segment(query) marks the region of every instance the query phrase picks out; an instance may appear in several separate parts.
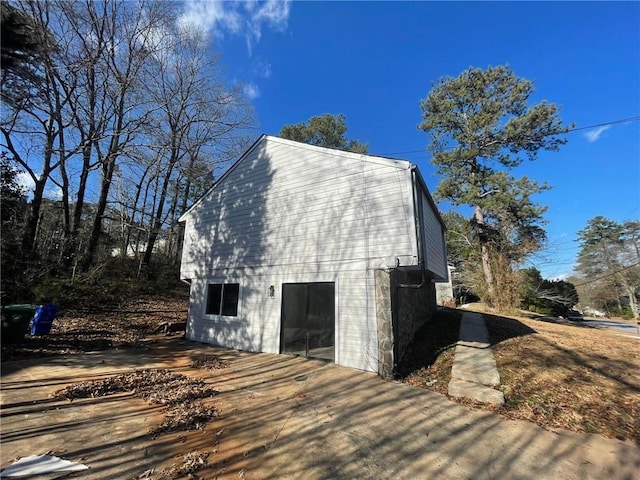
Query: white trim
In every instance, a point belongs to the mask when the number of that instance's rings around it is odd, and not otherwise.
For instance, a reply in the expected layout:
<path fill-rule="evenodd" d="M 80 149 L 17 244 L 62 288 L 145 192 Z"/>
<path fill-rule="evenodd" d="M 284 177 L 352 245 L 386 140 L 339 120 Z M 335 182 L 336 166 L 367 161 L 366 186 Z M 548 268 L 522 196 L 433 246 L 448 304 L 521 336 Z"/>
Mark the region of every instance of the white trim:
<path fill-rule="evenodd" d="M 357 153 L 331 148 L 318 146 L 290 140 L 275 136 L 264 135 L 265 139 L 278 143 L 298 148 L 320 152 L 330 155 L 339 156 L 356 160 L 362 160 L 368 163 L 378 164 L 403 169 L 410 168 L 411 162 L 368 154 Z"/>
<path fill-rule="evenodd" d="M 204 298 L 203 298 L 200 310 L 200 319 L 206 321 L 214 322 L 221 321 L 233 322 L 241 318 L 242 314 L 242 308 L 244 289 L 242 278 L 228 277 L 223 278 L 219 277 L 208 277 L 204 279 Z M 208 314 L 206 311 L 208 300 L 208 288 L 210 284 L 223 284 L 220 309 L 221 313 L 222 311 L 222 303 L 224 299 L 224 285 L 236 283 L 239 285 L 237 311 L 236 315 L 232 316 L 220 314 Z"/>
<path fill-rule="evenodd" d="M 414 185 L 414 177 L 412 169 L 409 167 L 409 173 L 406 177 L 407 186 L 409 194 L 408 202 L 409 204 L 409 214 L 407 219 L 410 223 L 409 234 L 412 253 L 415 259 L 416 265 L 420 259 L 420 254 L 418 250 L 417 223 L 418 212 L 415 210 L 417 206 L 418 198 L 414 198 L 419 191 L 418 185 Z"/>
<path fill-rule="evenodd" d="M 209 195 L 209 193 L 217 187 L 231 172 L 237 168 L 238 164 L 242 162 L 267 136 L 263 134 L 244 152 L 236 162 L 227 169 L 219 179 L 215 181 L 213 185 L 197 200 L 182 214 L 178 220 L 179 223 L 186 221 L 186 216 Z"/>

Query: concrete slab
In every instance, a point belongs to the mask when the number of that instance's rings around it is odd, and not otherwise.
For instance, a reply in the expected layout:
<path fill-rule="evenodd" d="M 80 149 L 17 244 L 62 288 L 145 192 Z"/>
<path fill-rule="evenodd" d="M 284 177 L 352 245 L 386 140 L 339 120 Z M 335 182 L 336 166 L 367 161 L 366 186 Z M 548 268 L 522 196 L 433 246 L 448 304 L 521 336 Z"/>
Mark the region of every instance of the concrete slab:
<path fill-rule="evenodd" d="M 455 350 L 450 382 L 448 386 L 448 395 L 455 397 L 463 397 L 482 402 L 499 405 L 504 404 L 504 396 L 501 392 L 489 387 L 500 387 L 500 377 L 489 342 L 488 332 L 482 315 L 470 312 L 464 312 L 461 317 L 459 339 Z"/>
<path fill-rule="evenodd" d="M 456 379 L 455 378 L 450 381 L 448 388 L 448 394 L 453 397 L 462 397 L 481 402 L 496 405 L 503 405 L 505 402 L 504 394 L 500 391 L 490 387 L 473 382 Z"/>
<path fill-rule="evenodd" d="M 459 336 L 459 344 L 471 346 L 484 347 L 489 347 L 489 341 L 488 332 L 483 318 L 481 314 L 472 312 L 464 312 L 461 320 Z"/>
<path fill-rule="evenodd" d="M 640 470 L 640 448 L 633 443 L 562 431 L 551 432 L 527 422 L 510 421 L 497 414 L 467 408 L 439 394 L 407 385 L 383 381 L 374 375 L 326 363 L 284 356 L 239 352 L 173 340 L 148 351 L 115 351 L 3 365 L 0 463 L 4 468 L 17 456 L 50 452 L 63 458 L 87 464 L 91 469 L 82 474 L 82 479 L 135 478 L 148 469 L 162 467 L 180 455 L 196 449 L 211 449 L 213 465 L 198 474 L 201 478 L 243 479 L 420 478 L 528 479 L 559 478 L 570 480 L 607 478 L 611 480 L 635 478 Z M 72 382 L 155 365 L 205 379 L 220 391 L 214 401 L 223 414 L 202 432 L 178 432 L 151 439 L 145 432 L 161 420 L 161 411 L 127 394 L 104 398 L 59 402 L 50 393 Z M 190 369 L 189 361 L 203 355 L 217 355 L 231 364 L 228 368 L 209 371 Z"/>
<path fill-rule="evenodd" d="M 492 351 L 490 347 L 473 347 L 457 344 L 455 352 L 454 363 L 452 369 L 452 377 L 469 382 L 472 382 L 487 386 L 500 386 L 500 378 Z"/>

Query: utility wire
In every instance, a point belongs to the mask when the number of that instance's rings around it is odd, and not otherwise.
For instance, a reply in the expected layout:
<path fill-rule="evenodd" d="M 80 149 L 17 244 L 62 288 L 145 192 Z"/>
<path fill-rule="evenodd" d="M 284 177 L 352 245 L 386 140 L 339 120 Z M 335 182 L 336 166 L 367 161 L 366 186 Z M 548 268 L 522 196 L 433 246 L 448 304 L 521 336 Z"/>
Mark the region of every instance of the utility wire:
<path fill-rule="evenodd" d="M 617 274 L 623 271 L 627 270 L 636 266 L 640 265 L 640 261 L 635 263 L 608 274 L 602 276 L 585 282 L 574 284 L 575 287 L 586 285 L 609 277 Z"/>
<path fill-rule="evenodd" d="M 582 127 L 572 128 L 565 132 L 559 135 L 571 133 L 571 132 L 595 128 L 617 124 L 634 122 L 640 120 L 640 116 L 636 116 L 623 119 L 616 120 Z M 396 155 L 414 153 L 425 153 L 425 148 L 420 150 L 402 151 L 377 154 L 372 154 L 370 155 L 381 156 Z M 452 150 L 458 147 L 447 147 L 442 150 Z"/>

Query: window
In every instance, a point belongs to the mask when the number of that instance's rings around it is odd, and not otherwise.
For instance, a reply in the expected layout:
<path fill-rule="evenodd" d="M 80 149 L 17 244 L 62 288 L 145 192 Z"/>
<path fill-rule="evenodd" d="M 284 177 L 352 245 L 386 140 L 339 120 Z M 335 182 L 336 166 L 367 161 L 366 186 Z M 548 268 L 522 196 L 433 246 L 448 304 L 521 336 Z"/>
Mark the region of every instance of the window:
<path fill-rule="evenodd" d="M 239 284 L 227 284 L 223 286 L 222 309 L 222 315 L 229 316 L 237 316 L 238 305 L 239 295 Z"/>
<path fill-rule="evenodd" d="M 222 297 L 222 284 L 209 284 L 208 287 L 207 299 L 206 314 L 220 314 L 220 309 Z"/>
<path fill-rule="evenodd" d="M 207 295 L 207 300 L 205 313 L 213 315 L 233 316 L 237 316 L 239 296 L 239 284 L 235 283 L 225 284 L 218 284 L 208 284 Z"/>

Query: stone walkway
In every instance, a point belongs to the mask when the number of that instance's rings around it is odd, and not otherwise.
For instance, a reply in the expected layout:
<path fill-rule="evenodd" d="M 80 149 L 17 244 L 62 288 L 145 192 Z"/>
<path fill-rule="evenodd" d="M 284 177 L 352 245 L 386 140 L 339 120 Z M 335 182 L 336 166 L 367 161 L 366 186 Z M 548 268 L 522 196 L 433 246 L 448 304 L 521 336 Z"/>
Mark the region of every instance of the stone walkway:
<path fill-rule="evenodd" d="M 500 405 L 504 404 L 504 396 L 502 392 L 496 389 L 500 386 L 500 378 L 491 347 L 485 323 L 481 313 L 463 312 L 460 325 L 459 340 L 456 347 L 450 382 L 448 386 L 448 395 L 456 397 L 464 397 L 481 402 Z"/>

